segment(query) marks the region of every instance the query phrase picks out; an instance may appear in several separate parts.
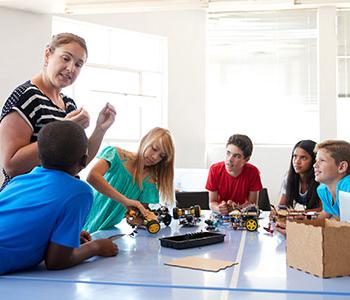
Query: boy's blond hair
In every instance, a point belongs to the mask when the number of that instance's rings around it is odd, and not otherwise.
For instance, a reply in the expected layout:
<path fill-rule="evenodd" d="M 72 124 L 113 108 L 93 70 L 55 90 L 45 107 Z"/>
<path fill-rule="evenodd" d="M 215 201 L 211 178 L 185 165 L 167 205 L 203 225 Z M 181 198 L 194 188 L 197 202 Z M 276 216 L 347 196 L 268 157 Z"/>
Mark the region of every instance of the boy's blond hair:
<path fill-rule="evenodd" d="M 350 174 L 350 143 L 347 142 L 343 140 L 326 140 L 322 142 L 318 144 L 317 144 L 314 151 L 316 152 L 321 149 L 322 149 L 326 150 L 335 161 L 338 166 L 342 161 L 346 161 L 348 164 L 348 168 L 346 172 L 346 174 Z"/>

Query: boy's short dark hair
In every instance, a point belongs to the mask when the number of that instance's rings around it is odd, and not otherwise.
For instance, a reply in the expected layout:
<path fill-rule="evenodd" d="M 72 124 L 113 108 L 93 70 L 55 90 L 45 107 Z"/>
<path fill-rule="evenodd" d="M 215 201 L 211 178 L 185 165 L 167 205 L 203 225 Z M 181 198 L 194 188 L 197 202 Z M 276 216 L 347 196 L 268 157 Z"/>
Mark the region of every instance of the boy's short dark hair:
<path fill-rule="evenodd" d="M 71 121 L 54 121 L 44 126 L 40 131 L 38 137 L 38 143 L 39 157 L 43 166 L 48 167 L 61 169 L 70 168 L 80 161 L 83 156 L 87 153 L 88 140 L 86 136 L 83 128 L 79 125 Z"/>
<path fill-rule="evenodd" d="M 244 158 L 250 157 L 252 154 L 253 148 L 253 144 L 251 140 L 248 136 L 240 134 L 236 134 L 231 136 L 230 136 L 227 142 L 226 147 L 231 144 L 236 146 L 241 149 L 242 153 L 243 151 Z"/>

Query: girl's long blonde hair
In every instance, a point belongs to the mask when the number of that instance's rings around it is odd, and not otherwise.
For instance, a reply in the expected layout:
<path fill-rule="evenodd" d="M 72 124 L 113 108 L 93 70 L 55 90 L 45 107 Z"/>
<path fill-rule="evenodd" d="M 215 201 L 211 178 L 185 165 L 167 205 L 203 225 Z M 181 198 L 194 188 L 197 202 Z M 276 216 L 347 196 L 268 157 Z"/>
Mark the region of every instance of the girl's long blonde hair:
<path fill-rule="evenodd" d="M 169 130 L 159 127 L 155 127 L 148 132 L 141 140 L 138 150 L 136 154 L 135 166 L 133 174 L 134 180 L 142 188 L 142 175 L 145 163 L 144 160 L 144 154 L 147 148 L 152 146 L 152 145 L 157 142 L 166 155 L 160 162 L 155 165 L 149 167 L 151 175 L 154 179 L 159 190 L 160 196 L 163 200 L 164 204 L 171 205 L 174 201 L 174 191 L 173 187 L 174 173 L 174 165 L 175 147 Z"/>

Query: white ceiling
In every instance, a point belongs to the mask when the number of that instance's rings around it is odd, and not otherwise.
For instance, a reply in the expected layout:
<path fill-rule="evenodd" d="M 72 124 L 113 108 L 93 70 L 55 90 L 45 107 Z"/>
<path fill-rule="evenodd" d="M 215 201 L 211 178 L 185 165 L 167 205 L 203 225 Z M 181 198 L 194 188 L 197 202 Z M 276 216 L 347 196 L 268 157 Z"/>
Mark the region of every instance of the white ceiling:
<path fill-rule="evenodd" d="M 202 9 L 206 8 L 207 0 L 108 0 L 104 1 L 94 0 L 0 0 L 0 6 L 11 8 L 18 9 L 40 13 L 57 14 L 72 14 L 95 13 L 131 12 L 149 11 L 170 10 Z"/>
<path fill-rule="evenodd" d="M 38 13 L 53 14 L 84 14 L 107 13 L 136 12 L 175 10 L 205 9 L 211 12 L 241 11 L 252 10 L 264 10 L 279 9 L 315 7 L 323 5 L 336 5 L 342 7 L 350 7 L 350 0 L 105 0 L 101 1 L 97 0 L 0 0 L 0 6 L 16 9 L 24 10 Z"/>
<path fill-rule="evenodd" d="M 64 0 L 53 0 L 49 1 L 43 0 L 0 0 L 0 6 L 16 9 L 34 12 L 41 13 L 45 13 L 49 14 L 60 13 L 64 12 L 65 5 L 66 1 Z"/>

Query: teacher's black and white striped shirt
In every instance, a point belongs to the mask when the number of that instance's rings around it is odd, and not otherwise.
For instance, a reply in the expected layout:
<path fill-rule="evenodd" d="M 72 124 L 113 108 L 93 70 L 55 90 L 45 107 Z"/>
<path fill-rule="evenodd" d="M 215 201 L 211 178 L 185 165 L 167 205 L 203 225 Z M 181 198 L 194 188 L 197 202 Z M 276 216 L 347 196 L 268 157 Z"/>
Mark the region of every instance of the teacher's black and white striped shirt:
<path fill-rule="evenodd" d="M 56 120 L 63 120 L 67 114 L 77 109 L 75 102 L 69 97 L 62 95 L 62 98 L 65 104 L 65 111 L 57 106 L 41 91 L 29 81 L 28 81 L 17 87 L 6 101 L 2 109 L 0 120 L 0 122 L 11 112 L 15 111 L 25 120 L 32 130 L 31 142 L 37 141 L 38 134 L 41 128 L 46 124 Z M 0 190 L 1 191 L 11 179 L 3 169 L 5 180 Z"/>

